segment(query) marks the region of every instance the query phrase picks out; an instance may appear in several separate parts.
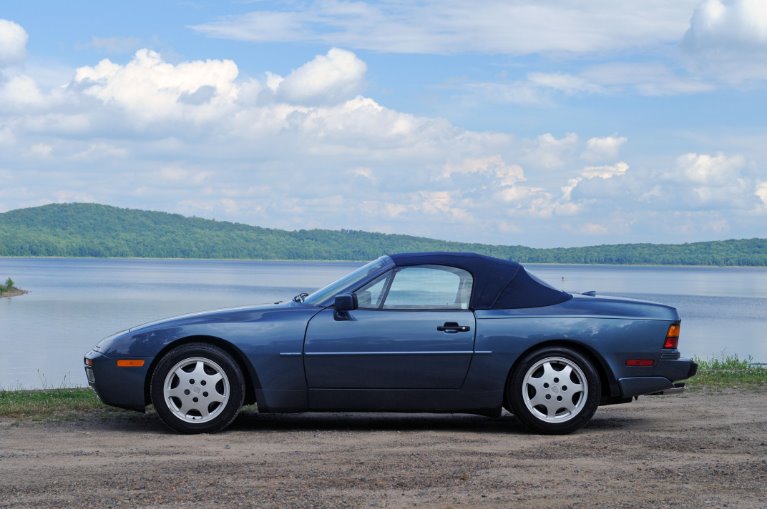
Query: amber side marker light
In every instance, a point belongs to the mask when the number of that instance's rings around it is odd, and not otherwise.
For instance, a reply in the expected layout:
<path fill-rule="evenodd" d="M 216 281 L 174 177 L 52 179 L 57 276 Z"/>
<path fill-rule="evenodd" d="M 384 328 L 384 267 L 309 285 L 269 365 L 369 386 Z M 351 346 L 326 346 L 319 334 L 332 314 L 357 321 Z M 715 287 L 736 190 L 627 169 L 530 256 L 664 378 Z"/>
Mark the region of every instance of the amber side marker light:
<path fill-rule="evenodd" d="M 135 360 L 137 359 L 121 359 L 117 361 L 117 367 L 143 367 L 145 362 L 145 361 L 141 359 Z"/>
<path fill-rule="evenodd" d="M 87 366 L 93 366 L 93 360 L 91 359 L 85 358 L 84 360 L 84 364 Z"/>
<path fill-rule="evenodd" d="M 664 342 L 663 349 L 676 349 L 678 346 L 679 337 L 680 333 L 680 324 L 671 324 L 668 329 L 666 337 Z"/>

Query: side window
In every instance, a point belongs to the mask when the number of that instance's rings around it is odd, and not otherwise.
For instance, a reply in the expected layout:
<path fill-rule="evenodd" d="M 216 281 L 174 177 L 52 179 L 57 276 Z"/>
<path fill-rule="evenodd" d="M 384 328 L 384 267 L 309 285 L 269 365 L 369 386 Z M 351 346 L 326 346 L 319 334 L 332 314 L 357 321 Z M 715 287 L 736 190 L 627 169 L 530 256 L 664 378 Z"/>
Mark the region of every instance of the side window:
<path fill-rule="evenodd" d="M 392 273 L 389 271 L 355 292 L 358 302 L 358 307 L 363 309 L 380 308 L 382 303 L 383 297 Z"/>
<path fill-rule="evenodd" d="M 396 271 L 388 289 L 384 296 L 382 309 L 468 309 L 473 277 L 465 270 L 445 266 L 423 265 L 402 268 Z"/>

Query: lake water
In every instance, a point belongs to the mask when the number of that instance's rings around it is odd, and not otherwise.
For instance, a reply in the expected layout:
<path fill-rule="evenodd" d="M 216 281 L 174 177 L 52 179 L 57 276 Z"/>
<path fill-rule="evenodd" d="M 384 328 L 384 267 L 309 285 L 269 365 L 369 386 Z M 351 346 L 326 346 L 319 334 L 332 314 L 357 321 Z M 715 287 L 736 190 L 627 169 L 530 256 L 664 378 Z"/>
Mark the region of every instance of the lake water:
<path fill-rule="evenodd" d="M 11 276 L 19 287 L 31 291 L 25 296 L 0 299 L 0 389 L 32 388 L 86 385 L 81 356 L 103 337 L 141 323 L 188 312 L 285 300 L 300 292 L 319 288 L 357 267 L 357 263 L 335 262 L 281 262 L 115 259 L 46 259 L 0 258 L 0 282 Z M 706 358 L 723 354 L 753 355 L 755 361 L 767 361 L 767 268 L 656 267 L 547 265 L 525 265 L 535 274 L 553 285 L 569 291 L 588 291 L 656 301 L 677 307 L 682 317 L 681 352 L 687 356 L 696 355 Z"/>

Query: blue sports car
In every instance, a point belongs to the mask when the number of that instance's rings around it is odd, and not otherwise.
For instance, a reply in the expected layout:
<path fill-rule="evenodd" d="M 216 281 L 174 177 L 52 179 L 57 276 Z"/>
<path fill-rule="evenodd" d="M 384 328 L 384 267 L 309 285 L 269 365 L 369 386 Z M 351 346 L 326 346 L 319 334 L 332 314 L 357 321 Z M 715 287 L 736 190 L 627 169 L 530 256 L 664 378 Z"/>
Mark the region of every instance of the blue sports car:
<path fill-rule="evenodd" d="M 433 412 L 461 412 L 498 416 L 505 407 L 531 430 L 544 433 L 570 433 L 587 423 L 600 405 L 629 402 L 638 395 L 680 392 L 684 385 L 676 382 L 694 376 L 698 365 L 681 357 L 677 348 L 681 321 L 675 308 L 650 302 L 563 292 L 544 283 L 515 262 L 467 253 L 417 253 L 382 256 L 312 294 L 300 294 L 288 302 L 192 314 L 144 325 L 104 339 L 84 357 L 87 380 L 105 404 L 142 411 L 151 403 L 168 427 L 183 433 L 217 432 L 229 426 L 244 404 L 257 403 L 258 412 L 356 411 Z"/>

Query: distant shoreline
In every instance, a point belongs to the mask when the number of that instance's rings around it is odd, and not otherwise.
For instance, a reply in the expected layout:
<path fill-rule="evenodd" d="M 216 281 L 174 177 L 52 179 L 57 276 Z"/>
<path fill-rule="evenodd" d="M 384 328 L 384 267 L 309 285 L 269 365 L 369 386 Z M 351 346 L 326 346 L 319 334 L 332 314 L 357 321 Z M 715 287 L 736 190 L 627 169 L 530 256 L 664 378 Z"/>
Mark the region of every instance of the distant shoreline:
<path fill-rule="evenodd" d="M 23 259 L 32 260 L 36 259 L 65 260 L 69 259 L 76 260 L 94 260 L 159 261 L 205 261 L 216 262 L 220 261 L 229 262 L 265 262 L 288 263 L 366 263 L 371 259 L 301 259 L 289 258 L 285 259 L 271 258 L 206 258 L 184 257 L 145 257 L 129 256 L 123 257 L 101 256 L 36 256 L 0 255 L 0 260 L 7 259 Z M 744 264 L 736 265 L 677 264 L 649 263 L 593 263 L 526 261 L 519 261 L 523 265 L 548 265 L 602 267 L 672 267 L 731 269 L 766 269 L 767 265 L 748 265 Z"/>

